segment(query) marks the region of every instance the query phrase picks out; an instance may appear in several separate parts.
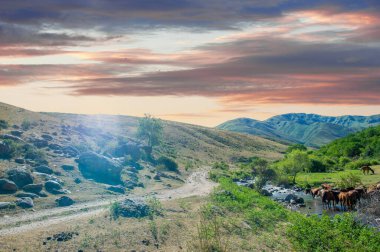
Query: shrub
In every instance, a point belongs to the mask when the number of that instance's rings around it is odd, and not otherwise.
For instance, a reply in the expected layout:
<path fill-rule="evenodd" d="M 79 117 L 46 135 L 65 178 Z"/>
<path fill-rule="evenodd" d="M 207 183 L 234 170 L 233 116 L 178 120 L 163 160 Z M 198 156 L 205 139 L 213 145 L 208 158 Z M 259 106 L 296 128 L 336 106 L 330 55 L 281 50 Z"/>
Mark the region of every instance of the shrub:
<path fill-rule="evenodd" d="M 24 120 L 21 125 L 21 128 L 25 131 L 31 128 L 31 124 L 32 125 L 30 121 L 26 120 Z"/>
<path fill-rule="evenodd" d="M 350 172 L 351 173 L 341 175 L 337 183 L 336 184 L 341 188 L 346 188 L 355 187 L 360 184 L 361 184 L 361 180 L 359 176 L 354 174 Z"/>
<path fill-rule="evenodd" d="M 226 162 L 222 161 L 220 162 L 215 162 L 213 165 L 213 169 L 228 170 L 229 168 L 229 166 Z"/>
<path fill-rule="evenodd" d="M 0 130 L 3 129 L 7 129 L 9 125 L 8 126 L 8 122 L 4 120 L 0 120 Z"/>
<path fill-rule="evenodd" d="M 306 217 L 296 213 L 291 219 L 292 224 L 288 227 L 287 232 L 288 236 L 296 251 L 377 251 L 380 246 L 380 233 L 373 228 L 363 225 L 356 221 L 353 215 L 348 213 L 341 215 L 335 215 L 334 219 L 326 215 L 320 217 L 313 215 L 310 217 Z"/>
<path fill-rule="evenodd" d="M 166 170 L 175 172 L 179 173 L 178 166 L 178 164 L 172 159 L 168 157 L 162 156 L 157 160 L 157 162 L 158 164 L 163 165 L 166 169 Z"/>
<path fill-rule="evenodd" d="M 118 218 L 119 217 L 120 209 L 120 203 L 115 201 L 115 202 L 112 203 L 110 207 L 110 214 L 111 216 L 114 220 Z"/>

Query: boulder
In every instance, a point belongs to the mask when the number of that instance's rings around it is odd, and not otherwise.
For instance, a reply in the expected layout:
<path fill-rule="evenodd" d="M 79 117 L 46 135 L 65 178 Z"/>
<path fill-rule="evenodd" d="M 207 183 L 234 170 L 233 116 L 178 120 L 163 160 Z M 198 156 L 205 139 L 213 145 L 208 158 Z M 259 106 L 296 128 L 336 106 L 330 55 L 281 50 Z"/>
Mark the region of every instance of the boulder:
<path fill-rule="evenodd" d="M 52 141 L 53 139 L 53 137 L 48 134 L 43 134 L 42 133 L 41 138 L 47 141 Z"/>
<path fill-rule="evenodd" d="M 29 172 L 22 168 L 14 168 L 16 169 L 11 169 L 7 171 L 7 173 L 8 179 L 12 181 L 20 188 L 24 187 L 25 185 L 32 184 L 33 182 L 33 178 L 31 174 Z"/>
<path fill-rule="evenodd" d="M 289 194 L 285 197 L 284 201 L 287 202 L 291 203 L 293 202 L 295 204 L 302 204 L 304 203 L 304 199 L 301 197 L 296 196 L 298 195 L 293 194 Z"/>
<path fill-rule="evenodd" d="M 15 163 L 21 164 L 25 164 L 25 160 L 21 158 L 17 158 L 13 161 L 15 161 Z"/>
<path fill-rule="evenodd" d="M 30 142 L 35 146 L 38 148 L 42 148 L 47 147 L 49 143 L 48 142 L 47 140 L 43 139 L 36 138 L 32 138 L 28 140 L 30 141 L 28 142 Z"/>
<path fill-rule="evenodd" d="M 13 130 L 9 133 L 12 135 L 17 137 L 21 137 L 24 132 L 20 130 Z"/>
<path fill-rule="evenodd" d="M 22 208 L 33 208 L 34 206 L 34 204 L 32 198 L 28 197 L 23 197 L 25 198 L 20 198 L 16 200 L 16 205 Z"/>
<path fill-rule="evenodd" d="M 114 185 L 107 187 L 107 190 L 123 194 L 125 193 L 125 187 L 124 187 L 120 185 Z"/>
<path fill-rule="evenodd" d="M 15 194 L 15 197 L 21 198 L 25 198 L 28 197 L 33 199 L 35 198 L 39 198 L 39 195 L 32 193 L 25 192 L 22 192 Z"/>
<path fill-rule="evenodd" d="M 123 170 L 123 166 L 119 163 L 104 156 L 97 154 L 93 152 L 87 152 L 82 154 L 81 154 L 77 160 L 79 169 L 82 174 L 85 178 L 90 178 L 96 181 L 111 184 L 121 184 L 121 171 Z"/>
<path fill-rule="evenodd" d="M 2 141 L 0 141 L 0 158 L 5 159 L 7 159 L 11 157 L 12 152 L 10 146 L 6 143 Z"/>
<path fill-rule="evenodd" d="M 77 157 L 79 154 L 80 153 L 78 149 L 72 146 L 65 146 L 63 147 L 62 148 L 62 152 L 68 157 Z"/>
<path fill-rule="evenodd" d="M 43 184 L 30 184 L 23 187 L 23 189 L 24 191 L 34 193 L 39 193 L 43 188 Z"/>
<path fill-rule="evenodd" d="M 17 185 L 14 182 L 7 179 L 0 179 L 0 194 L 10 194 L 15 193 L 18 189 Z"/>
<path fill-rule="evenodd" d="M 129 217 L 140 218 L 148 216 L 150 213 L 150 209 L 148 205 L 144 202 L 143 201 L 128 199 L 126 199 L 120 203 L 119 202 L 119 206 L 116 210 L 116 215 L 118 216 Z"/>
<path fill-rule="evenodd" d="M 62 148 L 63 147 L 57 144 L 51 143 L 53 144 L 49 144 L 48 147 L 49 149 L 54 150 L 61 150 Z"/>
<path fill-rule="evenodd" d="M 74 200 L 67 196 L 63 196 L 55 200 L 57 204 L 57 206 L 61 207 L 73 205 L 75 202 Z"/>
<path fill-rule="evenodd" d="M 0 209 L 8 209 L 14 207 L 14 203 L 8 202 L 0 202 Z"/>
<path fill-rule="evenodd" d="M 50 192 L 48 193 L 57 194 L 64 194 L 64 192 L 62 188 L 61 184 L 60 184 L 57 182 L 52 180 L 48 180 L 50 181 L 45 182 L 45 187 L 46 191 Z"/>
<path fill-rule="evenodd" d="M 144 185 L 143 183 L 130 180 L 128 180 L 124 182 L 125 187 L 131 190 L 135 188 L 136 187 L 142 187 L 143 189 Z"/>
<path fill-rule="evenodd" d="M 34 175 L 44 179 L 46 181 L 51 180 L 56 182 L 62 185 L 64 184 L 62 180 L 57 177 L 56 176 L 44 173 L 37 172 L 33 172 Z"/>
<path fill-rule="evenodd" d="M 80 178 L 75 178 L 74 181 L 77 185 L 78 184 L 82 182 Z"/>
<path fill-rule="evenodd" d="M 72 165 L 62 165 L 61 168 L 66 171 L 72 171 L 76 168 Z"/>
<path fill-rule="evenodd" d="M 38 194 L 37 192 L 38 196 L 43 197 L 48 197 L 48 196 L 47 192 L 43 191 L 40 191 Z"/>
<path fill-rule="evenodd" d="M 8 134 L 2 134 L 1 136 L 0 134 L 0 138 L 3 139 L 7 139 L 19 142 L 25 143 L 25 141 L 19 137 Z"/>
<path fill-rule="evenodd" d="M 262 195 L 265 196 L 272 196 L 273 194 L 267 190 L 266 189 L 262 189 L 261 192 Z"/>
<path fill-rule="evenodd" d="M 141 151 L 141 146 L 135 143 L 127 143 L 117 147 L 113 150 L 112 155 L 116 157 L 123 157 L 127 155 L 130 155 L 133 160 L 139 160 L 141 157 L 142 152 Z"/>
<path fill-rule="evenodd" d="M 53 169 L 52 169 L 49 167 L 45 165 L 40 165 L 42 166 L 38 166 L 33 169 L 37 172 L 48 174 L 52 174 L 54 172 Z"/>

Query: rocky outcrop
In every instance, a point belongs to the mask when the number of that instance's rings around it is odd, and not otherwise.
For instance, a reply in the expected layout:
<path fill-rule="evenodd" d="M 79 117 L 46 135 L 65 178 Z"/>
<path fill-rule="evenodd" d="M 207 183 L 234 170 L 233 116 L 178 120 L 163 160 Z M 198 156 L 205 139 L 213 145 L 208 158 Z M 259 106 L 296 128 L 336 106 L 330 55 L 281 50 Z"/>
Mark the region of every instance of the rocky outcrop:
<path fill-rule="evenodd" d="M 11 169 L 7 171 L 7 173 L 8 179 L 12 181 L 20 188 L 24 187 L 25 185 L 32 184 L 33 182 L 33 178 L 31 174 L 29 172 L 22 168 L 14 168 L 16 169 Z"/>
<path fill-rule="evenodd" d="M 37 172 L 48 174 L 53 174 L 54 170 L 49 167 L 45 165 L 40 165 L 42 166 L 38 166 L 33 169 Z"/>
<path fill-rule="evenodd" d="M 120 185 L 115 185 L 117 186 L 111 186 L 107 187 L 107 190 L 123 194 L 125 193 L 125 187 L 124 187 Z"/>
<path fill-rule="evenodd" d="M 49 143 L 48 142 L 47 140 L 38 138 L 30 138 L 29 141 L 31 143 L 36 147 L 39 148 L 43 148 L 47 147 Z"/>
<path fill-rule="evenodd" d="M 21 137 L 24 132 L 19 130 L 13 130 L 9 133 L 12 135 L 17 137 Z"/>
<path fill-rule="evenodd" d="M 72 171 L 76 168 L 72 165 L 62 165 L 61 168 L 66 171 Z"/>
<path fill-rule="evenodd" d="M 18 188 L 16 184 L 14 182 L 7 179 L 0 179 L 0 194 L 11 194 L 16 192 Z"/>
<path fill-rule="evenodd" d="M 114 149 L 111 154 L 116 157 L 123 157 L 127 155 L 131 156 L 132 159 L 135 160 L 135 161 L 140 159 L 142 154 L 141 147 L 139 144 L 130 142 L 119 146 Z"/>
<path fill-rule="evenodd" d="M 8 209 L 13 208 L 15 207 L 14 203 L 10 202 L 0 202 L 0 209 Z"/>
<path fill-rule="evenodd" d="M 42 133 L 41 138 L 47 141 L 52 141 L 54 139 L 51 135 L 47 134 L 43 134 Z"/>
<path fill-rule="evenodd" d="M 72 146 L 64 146 L 65 147 L 62 147 L 61 151 L 63 151 L 61 152 L 67 156 L 65 157 L 69 157 L 73 158 L 78 157 L 80 153 L 78 149 Z"/>
<path fill-rule="evenodd" d="M 19 142 L 25 143 L 25 141 L 19 137 L 8 134 L 2 134 L 1 136 L 0 134 L 0 138 L 3 139 L 7 139 Z"/>
<path fill-rule="evenodd" d="M 28 197 L 24 197 L 24 198 L 17 199 L 16 201 L 16 205 L 22 208 L 32 208 L 34 207 L 34 203 L 32 199 L 33 198 Z"/>
<path fill-rule="evenodd" d="M 38 195 L 34 193 L 25 192 L 22 192 L 15 194 L 15 197 L 22 198 L 28 197 L 33 199 L 35 198 L 39 198 L 39 195 Z"/>
<path fill-rule="evenodd" d="M 11 153 L 12 153 L 10 146 L 6 143 L 2 141 L 0 141 L 0 159 L 7 159 L 11 157 Z"/>
<path fill-rule="evenodd" d="M 57 204 L 57 206 L 62 207 L 73 205 L 75 202 L 74 200 L 67 196 L 63 196 L 55 200 Z"/>
<path fill-rule="evenodd" d="M 121 172 L 123 168 L 122 165 L 115 161 L 104 156 L 97 154 L 93 152 L 86 152 L 81 155 L 77 161 L 78 163 L 78 167 L 83 176 L 87 178 L 94 179 L 95 181 L 102 182 L 110 184 L 121 184 Z"/>
<path fill-rule="evenodd" d="M 148 216 L 150 213 L 150 209 L 148 205 L 145 202 L 136 200 L 128 199 L 126 199 L 120 203 L 118 203 L 118 206 L 116 210 L 116 216 L 139 218 L 140 218 Z"/>
<path fill-rule="evenodd" d="M 23 189 L 24 191 L 34 193 L 40 193 L 43 188 L 43 184 L 30 184 L 23 187 Z"/>

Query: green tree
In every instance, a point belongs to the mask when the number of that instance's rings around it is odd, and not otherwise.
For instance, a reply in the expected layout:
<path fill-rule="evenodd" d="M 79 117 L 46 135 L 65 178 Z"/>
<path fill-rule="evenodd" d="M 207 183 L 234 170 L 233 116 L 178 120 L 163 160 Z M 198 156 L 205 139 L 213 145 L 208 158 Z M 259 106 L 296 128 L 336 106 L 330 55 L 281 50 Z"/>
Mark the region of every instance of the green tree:
<path fill-rule="evenodd" d="M 139 121 L 137 136 L 144 141 L 146 141 L 148 146 L 148 155 L 150 155 L 153 147 L 159 145 L 161 142 L 163 130 L 163 125 L 161 120 L 153 117 L 153 116 L 146 114 L 145 117 L 141 118 Z"/>
<path fill-rule="evenodd" d="M 296 175 L 300 172 L 305 171 L 310 171 L 312 164 L 307 152 L 299 150 L 293 150 L 292 152 L 288 154 L 287 158 L 280 163 L 283 167 L 284 171 L 293 177 L 292 182 L 293 180 L 293 184 L 295 184 Z"/>
<path fill-rule="evenodd" d="M 297 150 L 306 151 L 307 149 L 304 145 L 300 144 L 294 144 L 292 145 L 291 145 L 287 148 L 286 153 L 291 153 L 293 150 Z"/>

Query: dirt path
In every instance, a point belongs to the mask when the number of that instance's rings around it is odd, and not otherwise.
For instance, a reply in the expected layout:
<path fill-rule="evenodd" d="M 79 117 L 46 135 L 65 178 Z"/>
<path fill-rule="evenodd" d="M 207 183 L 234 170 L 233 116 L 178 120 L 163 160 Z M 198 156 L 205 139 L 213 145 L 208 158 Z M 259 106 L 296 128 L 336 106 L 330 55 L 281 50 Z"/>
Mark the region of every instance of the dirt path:
<path fill-rule="evenodd" d="M 77 204 L 69 207 L 65 207 L 42 210 L 34 213 L 30 212 L 2 218 L 0 220 L 0 236 L 12 235 L 32 230 L 38 228 L 45 227 L 56 224 L 95 215 L 100 213 L 106 211 L 111 202 L 115 201 L 119 201 L 125 198 L 138 199 L 142 199 L 153 196 L 151 194 L 146 194 L 144 195 L 136 195 L 113 197 L 108 199 Z M 207 179 L 208 171 L 198 171 L 191 174 L 187 179 L 184 185 L 178 188 L 167 190 L 169 189 L 162 190 L 155 193 L 154 196 L 155 197 L 161 200 L 166 200 L 184 198 L 192 196 L 201 196 L 206 195 L 211 192 L 211 191 L 216 184 Z"/>

